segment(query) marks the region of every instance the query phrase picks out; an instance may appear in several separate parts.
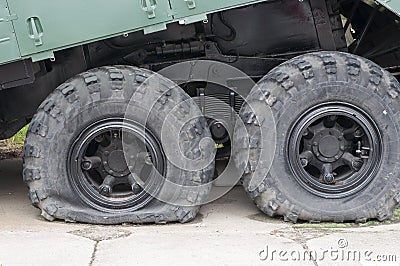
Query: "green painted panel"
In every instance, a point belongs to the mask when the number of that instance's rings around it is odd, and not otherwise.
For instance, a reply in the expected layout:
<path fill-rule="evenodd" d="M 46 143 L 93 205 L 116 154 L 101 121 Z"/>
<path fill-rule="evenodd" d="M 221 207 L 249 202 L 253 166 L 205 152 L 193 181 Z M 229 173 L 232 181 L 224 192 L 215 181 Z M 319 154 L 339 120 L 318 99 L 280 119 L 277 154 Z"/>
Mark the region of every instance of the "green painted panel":
<path fill-rule="evenodd" d="M 183 19 L 192 16 L 202 14 L 206 14 L 211 13 L 215 11 L 227 9 L 240 6 L 262 2 L 267 0 L 170 0 L 175 20 L 176 19 Z"/>
<path fill-rule="evenodd" d="M 70 0 L 66 1 L 60 0 L 9 0 L 10 10 L 18 15 L 18 19 L 14 21 L 14 25 L 22 56 L 30 56 L 36 54 L 36 58 L 47 57 L 53 51 L 91 41 L 121 34 L 149 26 L 173 20 L 170 12 L 170 8 L 168 0 L 116 0 L 110 1 L 88 0 Z"/>
<path fill-rule="evenodd" d="M 20 53 L 18 48 L 18 44 L 15 36 L 13 27 L 12 23 L 13 19 L 16 19 L 16 16 L 11 16 L 6 0 L 0 0 L 0 62 L 5 62 L 14 61 L 20 58 Z"/>
<path fill-rule="evenodd" d="M 378 0 L 376 1 L 382 4 L 382 5 L 386 7 L 393 12 L 399 16 L 400 16 L 400 0 Z"/>
<path fill-rule="evenodd" d="M 4 47 L 0 53 L 0 64 L 22 57 L 27 58 L 31 57 L 35 61 L 53 57 L 53 52 L 78 45 L 143 29 L 145 33 L 166 29 L 166 24 L 172 22 L 184 19 L 187 24 L 204 19 L 206 14 L 221 10 L 253 3 L 262 2 L 267 0 L 115 0 L 111 2 L 103 0 L 70 0 L 66 1 L 56 0 L 9 0 L 9 11 L 19 16 L 12 23 L 16 33 L 10 37 L 12 41 L 0 47 Z M 0 28 L 0 34 L 10 32 L 4 28 Z M 0 0 L 2 4 L 8 0 Z M 13 26 L 9 22 L 6 26 Z M 19 51 L 17 44 L 15 37 L 18 41 Z M 17 56 L 14 52 L 19 52 Z"/>

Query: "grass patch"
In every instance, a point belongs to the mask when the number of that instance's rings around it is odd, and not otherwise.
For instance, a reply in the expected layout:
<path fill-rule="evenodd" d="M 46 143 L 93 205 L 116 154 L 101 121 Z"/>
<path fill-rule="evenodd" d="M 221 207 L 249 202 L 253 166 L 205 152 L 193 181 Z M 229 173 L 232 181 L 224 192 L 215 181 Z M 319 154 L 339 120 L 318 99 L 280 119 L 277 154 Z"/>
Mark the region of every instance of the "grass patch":
<path fill-rule="evenodd" d="M 0 141 L 0 159 L 19 158 L 21 157 L 23 146 L 28 128 L 29 125 L 27 125 L 23 128 L 12 137 L 8 139 Z"/>
<path fill-rule="evenodd" d="M 8 139 L 2 141 L 5 145 L 13 147 L 22 147 L 24 143 L 29 125 L 27 125 L 24 127 L 12 137 Z"/>

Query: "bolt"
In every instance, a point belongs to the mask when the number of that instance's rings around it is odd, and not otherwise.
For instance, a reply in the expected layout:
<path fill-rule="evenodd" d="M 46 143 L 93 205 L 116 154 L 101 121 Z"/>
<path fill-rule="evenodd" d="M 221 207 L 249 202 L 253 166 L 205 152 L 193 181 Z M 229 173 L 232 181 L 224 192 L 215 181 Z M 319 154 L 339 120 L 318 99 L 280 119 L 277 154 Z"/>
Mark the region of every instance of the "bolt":
<path fill-rule="evenodd" d="M 148 165 L 152 165 L 153 164 L 150 156 L 148 154 L 145 158 L 145 163 Z"/>
<path fill-rule="evenodd" d="M 356 160 L 352 162 L 352 165 L 355 171 L 356 169 L 356 171 L 360 170 L 363 164 L 363 161 L 359 160 Z"/>
<path fill-rule="evenodd" d="M 82 162 L 82 166 L 81 164 L 83 170 L 87 170 L 86 171 L 91 169 L 92 167 L 92 166 L 91 162 L 87 161 Z"/>
<path fill-rule="evenodd" d="M 132 190 L 134 194 L 137 194 L 141 192 L 142 190 L 142 188 L 137 184 L 133 184 L 132 186 Z"/>
<path fill-rule="evenodd" d="M 99 193 L 104 196 L 109 196 L 111 194 L 112 190 L 110 186 L 104 185 L 105 186 L 100 186 L 100 190 Z"/>
<path fill-rule="evenodd" d="M 100 136 L 95 137 L 95 141 L 99 143 L 103 141 L 104 139 L 103 135 L 98 135 Z"/>
<path fill-rule="evenodd" d="M 315 142 L 314 141 L 313 146 L 317 146 L 318 144 L 319 143 Z"/>
<path fill-rule="evenodd" d="M 308 165 L 308 160 L 304 158 L 302 158 L 300 159 L 302 167 L 304 167 Z"/>
<path fill-rule="evenodd" d="M 109 156 L 109 152 L 107 151 L 105 151 L 104 154 L 104 156 L 107 156 L 105 157 Z"/>
<path fill-rule="evenodd" d="M 327 183 L 332 183 L 334 180 L 334 176 L 331 174 L 327 174 L 329 175 L 324 175 L 324 181 Z"/>
<path fill-rule="evenodd" d="M 343 136 L 338 136 L 338 140 L 341 141 L 343 140 Z"/>

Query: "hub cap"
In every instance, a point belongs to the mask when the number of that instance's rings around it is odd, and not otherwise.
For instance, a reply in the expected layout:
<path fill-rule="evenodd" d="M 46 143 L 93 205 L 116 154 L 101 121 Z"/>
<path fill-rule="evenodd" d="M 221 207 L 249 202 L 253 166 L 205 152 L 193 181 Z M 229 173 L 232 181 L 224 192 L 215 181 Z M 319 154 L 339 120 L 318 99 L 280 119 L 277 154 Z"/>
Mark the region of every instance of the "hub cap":
<path fill-rule="evenodd" d="M 359 108 L 348 104 L 333 103 L 320 106 L 298 119 L 290 132 L 287 154 L 290 167 L 296 180 L 300 185 L 313 194 L 326 198 L 338 198 L 353 194 L 365 187 L 374 177 L 381 161 L 382 142 L 375 123 Z"/>

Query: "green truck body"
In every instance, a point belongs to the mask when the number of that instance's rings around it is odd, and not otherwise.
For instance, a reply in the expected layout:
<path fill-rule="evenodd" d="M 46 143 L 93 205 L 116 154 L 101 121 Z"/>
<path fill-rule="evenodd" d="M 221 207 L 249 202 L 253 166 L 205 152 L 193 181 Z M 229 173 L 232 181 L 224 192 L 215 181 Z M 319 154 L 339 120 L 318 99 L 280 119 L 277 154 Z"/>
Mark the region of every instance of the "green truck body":
<path fill-rule="evenodd" d="M 0 0 L 0 7 L 1 14 L 0 23 L 0 64 L 21 59 L 32 58 L 33 62 L 54 57 L 55 51 L 98 40 L 142 30 L 147 33 L 166 29 L 168 23 L 180 21 L 184 23 L 191 23 L 207 19 L 206 14 L 222 10 L 264 1 L 266 0 L 232 0 L 210 1 L 188 0 L 116 0 L 111 5 L 107 2 L 94 0 L 82 1 L 77 0 L 67 1 L 48 1 Z"/>
<path fill-rule="evenodd" d="M 148 33 L 166 29 L 167 24 L 179 21 L 183 23 L 191 23 L 207 19 L 206 15 L 214 12 L 266 1 L 266 0 L 222 0 L 216 1 L 208 0 L 117 0 L 110 4 L 104 1 L 89 0 L 85 1 L 74 0 L 68 1 L 0 0 L 0 64 L 22 59 L 32 58 L 33 62 L 54 57 L 54 52 L 63 49 L 95 41 L 141 30 Z M 400 1 L 377 0 L 383 5 L 400 16 Z"/>

